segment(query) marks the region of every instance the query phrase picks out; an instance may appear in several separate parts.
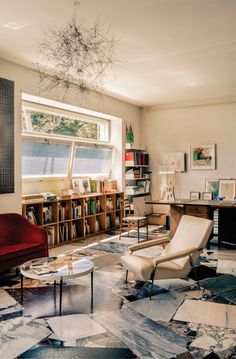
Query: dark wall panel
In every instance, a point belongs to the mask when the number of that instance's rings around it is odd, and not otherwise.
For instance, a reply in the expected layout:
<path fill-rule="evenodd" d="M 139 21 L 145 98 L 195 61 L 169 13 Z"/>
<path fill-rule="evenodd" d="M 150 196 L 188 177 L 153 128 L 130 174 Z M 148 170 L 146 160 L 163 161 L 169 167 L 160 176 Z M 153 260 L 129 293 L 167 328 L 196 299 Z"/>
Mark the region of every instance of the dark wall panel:
<path fill-rule="evenodd" d="M 14 193 L 14 82 L 6 79 L 0 78 L 0 193 Z"/>

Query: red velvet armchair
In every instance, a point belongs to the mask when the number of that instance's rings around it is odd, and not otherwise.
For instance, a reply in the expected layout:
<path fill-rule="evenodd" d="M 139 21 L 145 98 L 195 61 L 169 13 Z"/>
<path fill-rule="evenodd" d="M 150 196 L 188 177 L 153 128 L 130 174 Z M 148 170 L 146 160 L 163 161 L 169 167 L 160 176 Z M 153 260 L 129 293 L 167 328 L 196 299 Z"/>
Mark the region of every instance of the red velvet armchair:
<path fill-rule="evenodd" d="M 30 222 L 23 216 L 19 214 L 13 213 L 8 213 L 4 214 L 0 214 L 0 272 L 20 265 L 29 260 L 41 257 L 48 256 L 48 252 L 47 231 L 40 227 L 35 225 Z"/>

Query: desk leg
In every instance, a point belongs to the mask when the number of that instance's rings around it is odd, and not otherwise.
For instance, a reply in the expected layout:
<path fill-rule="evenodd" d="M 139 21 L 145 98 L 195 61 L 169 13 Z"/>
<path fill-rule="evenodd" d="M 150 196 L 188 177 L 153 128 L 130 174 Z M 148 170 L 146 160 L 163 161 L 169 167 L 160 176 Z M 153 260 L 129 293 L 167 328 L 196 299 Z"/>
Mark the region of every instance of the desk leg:
<path fill-rule="evenodd" d="M 137 227 L 138 237 L 138 243 L 139 241 L 139 230 L 140 226 L 140 222 L 138 219 L 137 223 Z"/>
<path fill-rule="evenodd" d="M 21 273 L 21 306 L 23 303 L 23 276 Z"/>
<path fill-rule="evenodd" d="M 62 301 L 62 296 L 63 284 L 63 280 L 61 276 L 60 283 L 60 297 L 59 312 L 60 317 L 61 315 Z"/>
<path fill-rule="evenodd" d="M 148 241 L 148 218 L 146 221 L 146 231 L 147 235 L 146 236 Z"/>
<path fill-rule="evenodd" d="M 92 269 L 91 276 L 91 313 L 93 313 L 93 271 Z"/>

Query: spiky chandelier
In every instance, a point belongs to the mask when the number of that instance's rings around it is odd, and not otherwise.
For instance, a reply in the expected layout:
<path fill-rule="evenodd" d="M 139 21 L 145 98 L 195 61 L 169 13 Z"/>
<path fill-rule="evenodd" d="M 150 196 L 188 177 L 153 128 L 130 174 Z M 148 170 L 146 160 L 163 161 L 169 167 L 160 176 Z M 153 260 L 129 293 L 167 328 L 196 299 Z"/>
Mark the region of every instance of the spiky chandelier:
<path fill-rule="evenodd" d="M 80 2 L 74 1 L 75 11 L 74 16 L 70 22 L 62 27 L 51 27 L 44 32 L 44 39 L 38 43 L 37 47 L 42 60 L 47 66 L 38 65 L 38 69 L 41 83 L 43 82 L 48 91 L 60 86 L 66 94 L 69 89 L 73 87 L 79 92 L 84 94 L 93 91 L 101 93 L 104 85 L 104 76 L 107 69 L 114 65 L 114 38 L 109 36 L 108 31 L 103 33 L 98 22 L 91 27 L 87 27 L 77 22 L 77 6 Z"/>

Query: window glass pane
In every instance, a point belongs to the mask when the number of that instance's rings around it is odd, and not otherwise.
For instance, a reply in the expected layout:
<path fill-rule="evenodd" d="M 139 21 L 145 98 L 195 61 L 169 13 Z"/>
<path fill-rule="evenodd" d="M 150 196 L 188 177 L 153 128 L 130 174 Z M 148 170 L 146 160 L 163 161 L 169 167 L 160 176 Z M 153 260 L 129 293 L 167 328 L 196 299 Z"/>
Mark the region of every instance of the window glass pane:
<path fill-rule="evenodd" d="M 41 110 L 34 110 L 24 107 L 23 111 L 22 122 L 22 131 L 25 132 L 39 134 L 45 134 L 76 137 L 89 139 L 94 140 L 107 141 L 109 133 L 108 128 L 108 123 L 91 122 L 82 120 L 75 118 L 67 117 L 62 114 L 58 114 L 48 113 Z"/>
<path fill-rule="evenodd" d="M 80 175 L 100 175 L 109 176 L 111 166 L 112 154 L 112 148 L 100 148 L 94 147 L 78 146 L 76 148 L 75 159 L 73 169 L 73 176 Z"/>
<path fill-rule="evenodd" d="M 22 176 L 24 177 L 63 176 L 67 176 L 68 161 L 69 163 L 70 146 L 69 144 L 41 142 L 31 141 L 23 141 L 22 150 Z"/>

